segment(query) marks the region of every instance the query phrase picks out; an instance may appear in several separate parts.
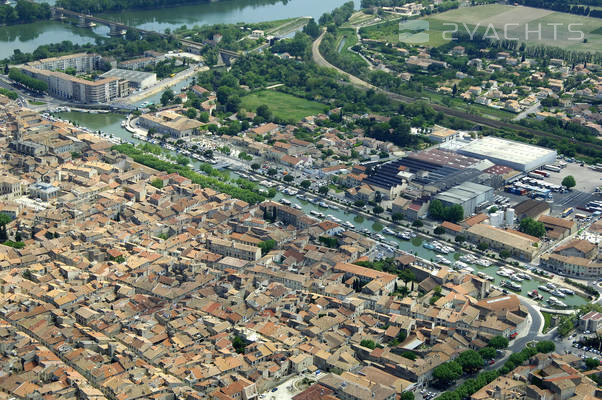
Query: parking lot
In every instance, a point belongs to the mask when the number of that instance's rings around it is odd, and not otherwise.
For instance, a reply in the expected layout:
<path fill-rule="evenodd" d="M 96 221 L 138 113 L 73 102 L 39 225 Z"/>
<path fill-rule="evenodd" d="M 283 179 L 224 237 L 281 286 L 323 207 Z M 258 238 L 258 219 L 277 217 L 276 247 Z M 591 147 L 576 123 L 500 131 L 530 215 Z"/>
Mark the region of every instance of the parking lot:
<path fill-rule="evenodd" d="M 589 332 L 585 333 L 574 333 L 568 337 L 563 339 L 559 339 L 556 344 L 556 351 L 560 354 L 566 353 L 569 354 L 573 354 L 583 359 L 590 358 L 596 359 L 602 362 L 602 351 L 592 348 L 580 346 L 578 343 L 586 336 L 592 336 Z"/>
<path fill-rule="evenodd" d="M 566 167 L 557 173 L 549 171 L 550 175 L 545 181 L 555 184 L 560 185 L 564 177 L 571 175 L 576 179 L 576 185 L 572 190 L 588 193 L 592 193 L 596 187 L 602 185 L 602 172 L 592 170 L 592 169 L 586 166 L 581 166 L 577 163 L 567 163 Z"/>

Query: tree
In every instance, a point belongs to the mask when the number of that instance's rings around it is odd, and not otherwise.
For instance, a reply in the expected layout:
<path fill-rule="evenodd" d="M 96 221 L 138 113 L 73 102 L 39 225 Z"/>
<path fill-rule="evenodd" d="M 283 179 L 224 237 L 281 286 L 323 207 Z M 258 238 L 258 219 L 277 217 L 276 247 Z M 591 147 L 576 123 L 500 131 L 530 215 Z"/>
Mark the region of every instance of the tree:
<path fill-rule="evenodd" d="M 536 350 L 541 353 L 549 353 L 554 351 L 555 349 L 555 344 L 551 341 L 540 341 L 542 342 L 538 342 L 536 346 Z"/>
<path fill-rule="evenodd" d="M 494 337 L 489 340 L 489 346 L 495 349 L 504 349 L 508 347 L 509 342 L 507 338 L 498 335 Z"/>
<path fill-rule="evenodd" d="M 416 276 L 415 275 L 412 271 L 408 269 L 403 269 L 399 274 L 399 278 L 403 280 L 406 287 L 408 282 L 416 280 Z"/>
<path fill-rule="evenodd" d="M 373 209 L 373 213 L 376 214 L 380 214 L 384 212 L 384 211 L 383 207 L 379 206 L 375 206 Z"/>
<path fill-rule="evenodd" d="M 159 179 L 154 179 L 151 183 L 151 185 L 155 187 L 155 188 L 162 189 L 164 185 L 163 180 Z"/>
<path fill-rule="evenodd" d="M 197 115 L 197 110 L 191 107 L 192 108 L 188 108 L 186 112 L 186 116 L 190 119 L 195 119 Z"/>
<path fill-rule="evenodd" d="M 473 373 L 477 371 L 483 367 L 484 363 L 483 359 L 479 353 L 473 350 L 468 350 L 463 352 L 457 357 L 456 361 L 461 365 L 463 370 L 467 373 Z"/>
<path fill-rule="evenodd" d="M 311 186 L 311 181 L 309 180 L 303 180 L 300 184 L 301 187 L 306 190 Z"/>
<path fill-rule="evenodd" d="M 328 186 L 320 186 L 318 190 L 319 193 L 323 195 L 327 195 L 329 191 L 329 190 Z"/>
<path fill-rule="evenodd" d="M 451 361 L 442 364 L 438 366 L 433 369 L 433 378 L 435 378 L 441 386 L 445 387 L 450 385 L 462 376 L 462 366 L 455 361 Z"/>
<path fill-rule="evenodd" d="M 241 337 L 237 335 L 233 337 L 232 341 L 232 345 L 237 353 L 239 354 L 243 354 L 246 346 L 247 345 L 245 340 Z"/>
<path fill-rule="evenodd" d="M 519 230 L 522 232 L 535 237 L 542 238 L 546 233 L 545 225 L 541 222 L 535 220 L 532 218 L 528 217 L 521 220 L 519 226 Z"/>
<path fill-rule="evenodd" d="M 505 259 L 511 256 L 511 253 L 506 249 L 504 249 L 499 252 L 499 256 L 501 259 Z"/>
<path fill-rule="evenodd" d="M 174 92 L 170 89 L 166 89 L 168 90 L 164 91 L 160 99 L 161 104 L 164 106 L 165 106 L 171 102 L 174 98 L 175 97 Z"/>
<path fill-rule="evenodd" d="M 319 27 L 313 18 L 312 18 L 303 29 L 303 33 L 307 34 L 308 35 L 313 39 L 315 39 L 320 35 L 320 31 Z"/>
<path fill-rule="evenodd" d="M 402 213 L 393 213 L 391 216 L 392 220 L 395 222 L 401 221 L 405 218 L 404 217 Z"/>
<path fill-rule="evenodd" d="M 488 360 L 494 359 L 496 356 L 496 349 L 492 347 L 488 346 L 478 350 L 479 353 L 483 359 Z"/>
<path fill-rule="evenodd" d="M 269 168 L 267 172 L 267 173 L 269 176 L 273 176 L 277 174 L 277 170 L 274 168 Z"/>
<path fill-rule="evenodd" d="M 400 397 L 400 400 L 414 400 L 414 396 L 413 392 L 409 391 L 405 391 L 404 393 L 403 391 Z"/>
<path fill-rule="evenodd" d="M 486 242 L 479 242 L 477 246 L 477 248 L 481 251 L 486 251 L 489 247 L 488 243 Z"/>
<path fill-rule="evenodd" d="M 283 180 L 286 182 L 290 182 L 289 183 L 293 181 L 294 179 L 295 178 L 291 175 L 289 174 L 285 176 L 284 176 Z"/>
<path fill-rule="evenodd" d="M 441 201 L 437 199 L 433 199 L 435 200 L 432 200 L 429 206 L 428 213 L 429 217 L 436 220 L 442 220 L 444 217 L 444 207 Z"/>
<path fill-rule="evenodd" d="M 6 230 L 6 226 L 11 220 L 10 216 L 4 213 L 0 213 L 0 242 L 6 242 L 8 239 L 8 235 Z"/>
<path fill-rule="evenodd" d="M 446 211 L 444 219 L 451 222 L 456 223 L 460 221 L 464 218 L 464 210 L 461 205 L 457 204 L 454 204 L 446 209 Z"/>
<path fill-rule="evenodd" d="M 372 350 L 373 350 L 376 348 L 376 344 L 373 340 L 365 339 L 360 342 L 360 346 L 368 348 Z"/>
<path fill-rule="evenodd" d="M 597 368 L 600 364 L 600 363 L 597 359 L 591 358 L 586 358 L 585 361 L 585 363 L 587 370 L 591 370 Z"/>
<path fill-rule="evenodd" d="M 261 249 L 262 255 L 269 253 L 272 249 L 276 247 L 277 243 L 274 239 L 269 239 L 264 241 L 260 242 L 258 247 Z"/>
<path fill-rule="evenodd" d="M 209 113 L 207 112 L 201 112 L 199 116 L 199 121 L 206 123 L 209 121 Z"/>
<path fill-rule="evenodd" d="M 576 186 L 576 182 L 575 178 L 571 175 L 567 175 L 569 176 L 564 177 L 561 183 L 563 185 L 561 186 L 565 186 L 568 189 L 570 189 Z"/>
<path fill-rule="evenodd" d="M 338 241 L 335 237 L 327 236 L 320 236 L 319 238 L 319 242 L 325 245 L 326 247 L 331 248 L 337 248 L 338 246 Z"/>
<path fill-rule="evenodd" d="M 415 227 L 419 228 L 424 226 L 423 222 L 420 220 L 415 220 L 412 222 L 412 226 Z"/>
<path fill-rule="evenodd" d="M 261 104 L 263 105 L 259 105 L 256 109 L 256 115 L 268 121 L 272 119 L 272 113 L 268 106 L 264 104 Z"/>
<path fill-rule="evenodd" d="M 254 171 L 256 171 L 260 168 L 260 164 L 258 163 L 253 163 L 252 162 L 251 167 Z"/>
<path fill-rule="evenodd" d="M 442 226 L 438 226 L 433 230 L 434 234 L 439 235 L 443 234 L 444 232 L 445 234 L 445 230 Z"/>

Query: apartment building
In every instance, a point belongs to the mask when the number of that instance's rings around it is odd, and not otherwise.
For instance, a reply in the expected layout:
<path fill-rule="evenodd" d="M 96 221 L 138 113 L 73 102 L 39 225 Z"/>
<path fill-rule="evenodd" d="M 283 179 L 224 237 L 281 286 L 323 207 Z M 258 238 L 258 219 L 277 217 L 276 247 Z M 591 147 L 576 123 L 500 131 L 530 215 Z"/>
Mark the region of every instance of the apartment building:
<path fill-rule="evenodd" d="M 78 53 L 76 54 L 44 59 L 28 63 L 27 65 L 33 68 L 52 71 L 64 71 L 67 69 L 73 68 L 78 72 L 89 72 L 97 69 L 101 61 L 101 56 L 97 54 Z"/>
<path fill-rule="evenodd" d="M 94 81 L 90 81 L 83 79 L 61 72 L 38 69 L 24 64 L 21 69 L 24 73 L 47 83 L 49 94 L 55 97 L 82 103 L 105 103 L 122 96 L 122 87 L 119 78 L 113 77 L 109 77 Z"/>

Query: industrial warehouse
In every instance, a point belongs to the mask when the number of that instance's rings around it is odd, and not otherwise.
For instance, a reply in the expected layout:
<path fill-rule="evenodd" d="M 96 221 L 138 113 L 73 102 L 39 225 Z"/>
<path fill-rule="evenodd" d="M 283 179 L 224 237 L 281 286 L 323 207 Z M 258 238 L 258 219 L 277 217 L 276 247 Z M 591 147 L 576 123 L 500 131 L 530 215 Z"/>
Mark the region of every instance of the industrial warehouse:
<path fill-rule="evenodd" d="M 546 164 L 553 163 L 557 156 L 556 151 L 540 147 L 490 136 L 487 136 L 472 142 L 460 148 L 458 152 L 465 155 L 481 159 L 488 159 L 497 164 L 507 166 L 519 171 L 529 171 Z"/>

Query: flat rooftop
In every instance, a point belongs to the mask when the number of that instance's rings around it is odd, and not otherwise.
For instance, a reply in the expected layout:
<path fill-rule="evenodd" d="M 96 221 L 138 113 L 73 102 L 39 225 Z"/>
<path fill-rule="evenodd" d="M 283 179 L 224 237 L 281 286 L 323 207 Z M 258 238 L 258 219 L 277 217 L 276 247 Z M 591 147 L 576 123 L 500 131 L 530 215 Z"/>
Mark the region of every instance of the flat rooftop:
<path fill-rule="evenodd" d="M 435 196 L 437 199 L 446 201 L 450 203 L 464 202 L 476 197 L 493 189 L 491 187 L 471 182 L 466 182 L 462 184 L 452 188 Z"/>
<path fill-rule="evenodd" d="M 114 77 L 127 80 L 133 82 L 140 82 L 150 77 L 156 76 L 155 73 L 139 71 L 122 69 L 113 69 L 103 74 L 102 73 L 102 77 Z"/>
<path fill-rule="evenodd" d="M 491 136 L 487 136 L 477 140 L 473 141 L 460 149 L 459 152 L 469 155 L 474 155 L 488 158 L 499 159 L 514 163 L 527 164 L 534 162 L 544 157 L 549 157 L 553 154 L 555 159 L 556 152 L 553 150 L 518 142 L 508 140 Z"/>

